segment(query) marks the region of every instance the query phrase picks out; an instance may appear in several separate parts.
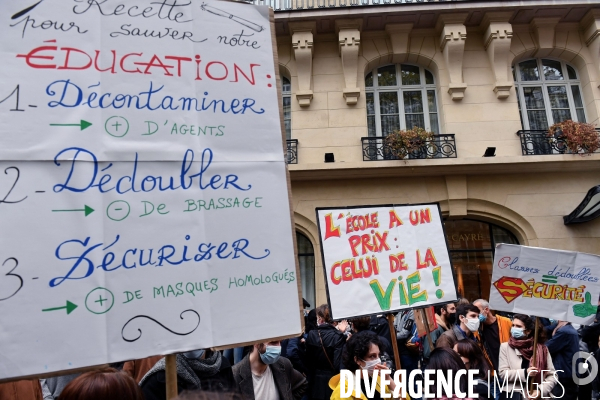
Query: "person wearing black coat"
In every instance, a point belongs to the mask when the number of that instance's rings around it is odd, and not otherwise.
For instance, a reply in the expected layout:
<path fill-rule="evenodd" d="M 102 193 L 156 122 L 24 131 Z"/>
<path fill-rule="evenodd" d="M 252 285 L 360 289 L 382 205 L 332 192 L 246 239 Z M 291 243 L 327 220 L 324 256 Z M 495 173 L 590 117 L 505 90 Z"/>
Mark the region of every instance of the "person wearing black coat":
<path fill-rule="evenodd" d="M 334 376 L 338 374 L 341 368 L 343 350 L 346 341 L 346 337 L 343 333 L 347 326 L 347 322 L 340 323 L 337 327 L 333 326 L 328 305 L 325 304 L 317 308 L 317 328 L 310 331 L 306 340 L 306 365 L 309 375 L 309 386 L 308 396 L 313 400 L 329 400 L 333 390 L 329 386 L 329 380 Z"/>
<path fill-rule="evenodd" d="M 579 337 L 577 332 L 569 322 L 565 321 L 559 321 L 557 325 L 553 325 L 552 337 L 545 344 L 549 351 L 552 358 L 553 364 L 557 372 L 560 385 L 555 386 L 552 393 L 557 397 L 562 396 L 562 400 L 576 400 L 578 396 L 578 386 L 574 381 L 572 375 L 572 359 L 579 350 Z"/>
<path fill-rule="evenodd" d="M 207 350 L 197 350 L 178 354 L 176 355 L 177 381 L 178 394 L 185 390 L 221 391 L 228 392 L 237 390 L 237 385 L 235 381 L 231 365 L 226 357 L 223 357 L 220 352 Z M 140 384 L 145 400 L 164 400 L 166 397 L 166 387 L 165 358 L 161 358 L 155 365 L 141 380 Z"/>

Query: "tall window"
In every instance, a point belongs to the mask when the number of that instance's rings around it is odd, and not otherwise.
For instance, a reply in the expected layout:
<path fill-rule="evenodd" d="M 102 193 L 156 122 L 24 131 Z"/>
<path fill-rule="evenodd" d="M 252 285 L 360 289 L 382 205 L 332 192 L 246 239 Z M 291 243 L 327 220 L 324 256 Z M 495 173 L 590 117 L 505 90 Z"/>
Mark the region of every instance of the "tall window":
<path fill-rule="evenodd" d="M 421 67 L 407 64 L 395 64 L 377 68 L 367 74 L 365 78 L 368 131 L 369 136 L 386 136 L 396 130 L 403 129 L 410 129 L 416 126 L 439 134 L 438 112 L 436 88 L 433 73 Z"/>
<path fill-rule="evenodd" d="M 496 245 L 500 243 L 518 244 L 516 237 L 509 231 L 498 226 L 480 221 L 468 220 L 450 220 L 444 222 L 446 237 L 456 278 L 458 291 L 461 296 L 473 301 L 480 298 L 489 299 L 491 285 L 494 253 Z"/>
<path fill-rule="evenodd" d="M 286 131 L 286 139 L 291 139 L 291 84 L 289 79 L 284 76 L 281 77 L 282 89 L 283 109 L 285 129 Z"/>
<path fill-rule="evenodd" d="M 310 303 L 312 308 L 316 307 L 315 300 L 316 302 L 315 291 L 315 260 L 314 249 L 309 239 L 298 231 L 296 233 L 298 260 L 300 269 L 302 288 L 302 296 Z"/>
<path fill-rule="evenodd" d="M 513 67 L 513 73 L 522 125 L 524 130 L 546 130 L 552 125 L 569 119 L 580 122 L 586 122 L 585 114 L 579 78 L 575 68 L 563 62 L 549 59 L 533 59 L 519 63 Z"/>

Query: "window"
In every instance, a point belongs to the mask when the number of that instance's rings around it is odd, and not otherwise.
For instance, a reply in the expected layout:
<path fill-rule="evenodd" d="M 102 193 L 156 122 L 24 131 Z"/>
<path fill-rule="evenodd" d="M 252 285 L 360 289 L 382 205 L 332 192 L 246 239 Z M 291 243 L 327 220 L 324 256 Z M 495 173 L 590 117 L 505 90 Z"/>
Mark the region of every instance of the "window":
<path fill-rule="evenodd" d="M 379 67 L 368 73 L 365 78 L 368 132 L 368 136 L 386 136 L 396 130 L 403 129 L 409 129 L 418 126 L 439 135 L 439 129 L 437 99 L 437 92 L 433 75 L 430 71 L 418 66 L 406 64 L 397 64 Z"/>
<path fill-rule="evenodd" d="M 282 91 L 283 111 L 285 128 L 286 134 L 286 139 L 291 139 L 291 84 L 289 79 L 284 76 L 281 77 Z"/>
<path fill-rule="evenodd" d="M 492 277 L 494 250 L 498 243 L 518 244 L 516 237 L 509 231 L 498 226 L 479 221 L 469 220 L 453 220 L 444 222 L 447 240 L 459 294 L 471 301 L 481 298 L 489 299 Z"/>
<path fill-rule="evenodd" d="M 312 308 L 316 307 L 315 300 L 316 302 L 315 293 L 315 259 L 313 246 L 309 239 L 304 235 L 299 232 L 296 232 L 297 249 L 298 259 L 300 269 L 302 289 L 302 296 L 310 303 Z"/>
<path fill-rule="evenodd" d="M 569 119 L 580 122 L 586 122 L 579 77 L 575 69 L 571 66 L 563 62 L 549 59 L 534 59 L 525 61 L 513 66 L 513 76 L 517 93 L 517 98 L 523 130 L 546 130 L 552 125 Z"/>

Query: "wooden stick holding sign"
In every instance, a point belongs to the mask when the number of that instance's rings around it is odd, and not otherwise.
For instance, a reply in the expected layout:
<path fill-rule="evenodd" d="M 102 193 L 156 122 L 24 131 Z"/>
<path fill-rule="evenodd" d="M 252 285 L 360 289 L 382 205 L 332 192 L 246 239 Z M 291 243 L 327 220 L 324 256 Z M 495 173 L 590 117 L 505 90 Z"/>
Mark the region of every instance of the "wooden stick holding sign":
<path fill-rule="evenodd" d="M 394 314 L 391 313 L 387 315 L 387 317 L 391 339 L 394 359 L 395 365 L 397 370 L 401 369 L 401 365 L 400 361 L 399 352 L 396 336 L 397 335 L 394 324 Z"/>
<path fill-rule="evenodd" d="M 165 355 L 165 364 L 166 386 L 166 400 L 172 400 L 178 396 L 177 381 L 176 356 L 176 354 Z"/>
<path fill-rule="evenodd" d="M 390 333 L 390 337 L 391 339 L 394 358 L 396 370 L 401 370 L 401 365 L 398 346 L 397 341 L 397 335 L 394 324 L 394 314 L 390 312 L 387 317 Z"/>
<path fill-rule="evenodd" d="M 536 315 L 535 320 L 534 338 L 533 347 L 533 352 L 532 357 L 531 357 L 529 366 L 531 367 L 535 367 L 536 365 L 537 352 L 538 336 L 538 318 Z M 530 394 L 533 388 L 533 379 L 531 379 L 529 383 L 528 391 Z M 541 371 L 538 371 L 538 374 L 541 374 Z"/>
<path fill-rule="evenodd" d="M 425 323 L 426 335 L 429 343 L 430 349 L 431 352 L 434 348 L 434 346 L 431 337 L 430 323 L 429 322 L 426 309 L 422 309 L 420 310 L 421 312 Z"/>

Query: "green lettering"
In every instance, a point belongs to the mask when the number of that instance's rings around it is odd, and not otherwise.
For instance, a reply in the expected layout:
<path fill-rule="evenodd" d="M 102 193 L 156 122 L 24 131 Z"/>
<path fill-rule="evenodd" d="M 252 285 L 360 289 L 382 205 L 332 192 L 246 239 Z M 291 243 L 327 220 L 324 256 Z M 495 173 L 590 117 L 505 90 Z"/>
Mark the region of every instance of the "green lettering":
<path fill-rule="evenodd" d="M 408 289 L 408 298 L 410 305 L 419 302 L 427 301 L 428 298 L 426 290 L 419 292 L 420 288 L 419 283 L 421 279 L 419 270 L 417 271 L 407 277 L 406 282 Z"/>
<path fill-rule="evenodd" d="M 377 279 L 372 279 L 369 284 L 375 295 L 382 310 L 383 311 L 389 310 L 391 306 L 392 296 L 397 280 L 393 278 L 384 293 L 384 291 Z"/>

